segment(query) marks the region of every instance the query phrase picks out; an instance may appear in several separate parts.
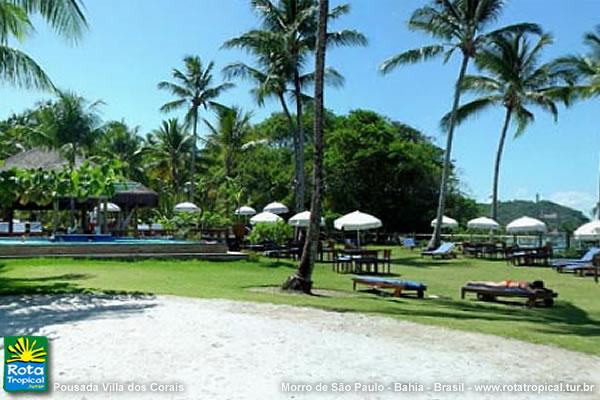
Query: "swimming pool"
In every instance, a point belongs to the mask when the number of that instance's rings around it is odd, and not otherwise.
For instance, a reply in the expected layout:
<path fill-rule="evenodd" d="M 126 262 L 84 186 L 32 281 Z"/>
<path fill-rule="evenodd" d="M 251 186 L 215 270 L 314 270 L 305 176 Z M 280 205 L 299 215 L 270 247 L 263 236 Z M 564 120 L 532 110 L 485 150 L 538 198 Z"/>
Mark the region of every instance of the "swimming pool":
<path fill-rule="evenodd" d="M 188 244 L 209 243 L 204 241 L 178 240 L 174 239 L 154 238 L 115 238 L 109 241 L 62 241 L 52 240 L 45 238 L 21 238 L 14 237 L 10 238 L 0 238 L 0 246 L 15 246 L 19 245 L 44 246 L 61 245 L 76 246 L 81 245 L 85 246 L 94 245 L 148 245 L 154 245 L 183 244 Z"/>
<path fill-rule="evenodd" d="M 211 259 L 236 259 L 245 258 L 243 254 L 235 255 L 229 252 L 227 244 L 223 242 L 218 242 L 179 240 L 160 238 L 116 238 L 109 241 L 70 242 L 60 241 L 53 241 L 46 238 L 0 238 L 0 258 L 25 258 L 48 257 L 93 258 L 109 258 L 128 259 L 151 258 L 188 258 Z"/>

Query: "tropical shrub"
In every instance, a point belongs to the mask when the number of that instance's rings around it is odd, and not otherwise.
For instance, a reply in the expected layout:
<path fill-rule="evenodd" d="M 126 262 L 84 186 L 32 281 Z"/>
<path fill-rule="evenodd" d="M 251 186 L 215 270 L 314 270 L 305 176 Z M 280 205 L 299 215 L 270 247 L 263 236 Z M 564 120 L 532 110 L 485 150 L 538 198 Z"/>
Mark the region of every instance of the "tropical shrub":
<path fill-rule="evenodd" d="M 275 223 L 262 223 L 256 224 L 248 237 L 249 243 L 255 244 L 267 242 L 271 242 L 282 246 L 293 234 L 293 228 L 283 221 L 280 221 Z"/>

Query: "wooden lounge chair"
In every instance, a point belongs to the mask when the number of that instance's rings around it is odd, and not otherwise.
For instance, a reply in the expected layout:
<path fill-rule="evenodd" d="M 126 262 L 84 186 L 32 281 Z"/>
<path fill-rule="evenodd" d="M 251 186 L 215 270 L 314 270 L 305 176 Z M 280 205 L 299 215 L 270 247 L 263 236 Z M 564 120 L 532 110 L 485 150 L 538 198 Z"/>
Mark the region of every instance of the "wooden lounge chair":
<path fill-rule="evenodd" d="M 423 251 L 420 256 L 430 256 L 433 258 L 440 258 L 445 259 L 452 258 L 456 258 L 456 253 L 454 252 L 455 244 L 450 242 L 446 242 L 441 244 L 437 249 L 429 251 Z"/>
<path fill-rule="evenodd" d="M 552 267 L 558 272 L 563 272 L 563 268 L 573 265 L 578 265 L 591 264 L 593 260 L 596 255 L 600 254 L 600 248 L 596 247 L 591 247 L 580 259 L 556 259 L 551 261 Z"/>
<path fill-rule="evenodd" d="M 527 299 L 526 305 L 531 308 L 540 302 L 547 307 L 550 307 L 554 305 L 554 298 L 558 296 L 557 293 L 549 289 L 543 287 L 532 289 L 534 288 L 507 287 L 489 286 L 484 284 L 474 283 L 468 283 L 461 288 L 461 298 L 464 299 L 466 293 L 475 293 L 478 300 L 487 301 L 496 301 L 497 297 L 518 297 Z"/>
<path fill-rule="evenodd" d="M 417 297 L 420 299 L 424 298 L 424 293 L 428 287 L 421 282 L 407 281 L 395 279 L 389 279 L 377 277 L 365 276 L 353 277 L 353 290 L 356 290 L 357 284 L 360 284 L 379 289 L 394 289 L 394 297 L 400 297 L 403 291 L 416 291 Z"/>

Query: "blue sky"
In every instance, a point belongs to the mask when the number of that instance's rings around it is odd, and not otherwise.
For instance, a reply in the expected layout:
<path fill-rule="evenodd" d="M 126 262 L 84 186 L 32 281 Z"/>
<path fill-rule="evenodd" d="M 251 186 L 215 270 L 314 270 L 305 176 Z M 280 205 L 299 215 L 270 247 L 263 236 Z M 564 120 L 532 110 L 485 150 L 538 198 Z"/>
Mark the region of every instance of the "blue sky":
<path fill-rule="evenodd" d="M 246 55 L 236 50 L 219 50 L 225 40 L 256 26 L 257 22 L 246 0 L 86 0 L 90 29 L 77 46 L 69 45 L 36 20 L 37 34 L 19 46 L 35 58 L 45 69 L 60 88 L 71 90 L 91 100 L 101 99 L 107 103 L 102 112 L 104 119 L 123 119 L 131 125 L 139 125 L 144 133 L 153 129 L 166 117 L 157 110 L 169 97 L 155 88 L 158 81 L 169 79 L 170 69 L 180 66 L 183 55 L 196 54 L 207 60 L 214 60 L 219 70 L 228 63 L 239 60 L 250 61 Z M 345 88 L 328 90 L 326 96 L 327 107 L 341 114 L 357 108 L 371 109 L 420 129 L 443 145 L 445 139 L 438 126 L 439 118 L 449 110 L 453 85 L 458 69 L 458 57 L 445 65 L 438 61 L 407 67 L 384 77 L 377 72 L 378 65 L 391 54 L 432 42 L 427 36 L 407 30 L 406 23 L 412 11 L 426 2 L 422 0 L 349 0 L 353 11 L 334 26 L 359 29 L 368 36 L 369 47 L 333 49 L 328 55 L 328 64 L 340 70 L 346 77 Z M 589 212 L 597 198 L 600 145 L 600 99 L 579 103 L 567 110 L 561 109 L 558 124 L 549 116 L 538 111 L 536 121 L 521 138 L 508 141 L 502 167 L 500 187 L 500 199 L 534 199 L 536 195 Z M 510 0 L 498 25 L 527 21 L 539 23 L 555 36 L 555 44 L 545 53 L 548 58 L 585 50 L 582 44 L 582 34 L 600 23 L 600 3 L 596 0 Z M 491 191 L 492 164 L 502 118 L 502 110 L 486 113 L 460 127 L 457 131 L 453 155 L 466 191 L 480 201 L 488 199 Z M 0 118 L 33 106 L 37 100 L 48 98 L 47 94 L 1 86 L 2 100 Z M 220 100 L 225 104 L 236 104 L 253 111 L 257 121 L 279 108 L 275 102 L 258 109 L 248 93 L 249 85 L 236 81 L 237 86 Z"/>

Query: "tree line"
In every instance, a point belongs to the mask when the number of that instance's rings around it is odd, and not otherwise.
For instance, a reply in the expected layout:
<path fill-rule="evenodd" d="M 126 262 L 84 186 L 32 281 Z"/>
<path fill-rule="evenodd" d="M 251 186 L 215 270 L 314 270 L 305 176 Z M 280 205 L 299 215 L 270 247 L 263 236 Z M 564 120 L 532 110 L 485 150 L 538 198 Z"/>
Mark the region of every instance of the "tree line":
<path fill-rule="evenodd" d="M 600 94 L 600 30 L 585 35 L 585 43 L 590 49 L 585 55 L 569 55 L 542 63 L 543 50 L 552 43 L 552 37 L 538 24 L 525 21 L 495 28 L 506 4 L 505 0 L 431 0 L 413 12 L 408 24 L 410 29 L 424 32 L 439 42 L 416 49 L 401 52 L 382 62 L 380 69 L 386 75 L 401 66 L 438 58 L 446 62 L 456 55 L 461 59 L 452 99 L 452 108 L 440 121 L 447 140 L 442 156 L 440 178 L 429 181 L 437 188 L 436 218 L 439 222 L 452 202 L 452 194 L 457 192 L 451 159 L 454 134 L 457 126 L 478 113 L 493 106 L 504 107 L 505 115 L 500 125 L 499 143 L 492 164 L 493 173 L 491 217 L 497 217 L 498 183 L 505 140 L 513 124 L 515 136 L 521 135 L 534 120 L 536 110 L 546 111 L 556 118 L 559 104 L 569 106 L 574 102 Z M 311 209 L 320 213 L 321 177 L 323 182 L 325 204 L 341 209 L 340 200 L 352 203 L 352 196 L 326 196 L 334 188 L 343 193 L 345 189 L 342 184 L 360 189 L 359 182 L 365 177 L 347 176 L 337 181 L 331 163 L 335 156 L 327 157 L 328 146 L 324 146 L 326 117 L 321 104 L 324 84 L 341 87 L 344 78 L 333 68 L 325 64 L 325 53 L 337 46 L 367 45 L 367 37 L 353 29 L 330 31 L 327 23 L 350 13 L 350 6 L 345 4 L 329 9 L 328 0 L 250 0 L 250 6 L 260 19 L 259 26 L 225 42 L 223 48 L 245 50 L 251 60 L 225 66 L 224 72 L 226 79 L 247 79 L 254 83 L 252 91 L 259 107 L 269 98 L 278 100 L 286 126 L 282 139 L 291 142 L 292 184 L 277 193 L 280 198 L 292 192 L 295 211 L 302 211 L 308 203 L 306 188 L 307 165 L 306 154 L 314 151 L 314 161 Z M 177 197 L 183 194 L 194 200 L 208 201 L 227 191 L 240 201 L 251 187 L 243 185 L 236 165 L 246 167 L 242 160 L 244 149 L 263 150 L 270 161 L 278 158 L 271 151 L 290 151 L 288 146 L 278 147 L 251 128 L 249 114 L 236 107 L 227 107 L 218 103 L 219 94 L 231 88 L 231 82 L 216 83 L 212 73 L 214 63 L 203 63 L 199 57 L 190 56 L 184 59 L 184 70 L 173 69 L 171 81 L 160 82 L 159 88 L 170 91 L 175 98 L 161 108 L 166 112 L 182 108 L 186 111 L 185 121 L 169 120 L 145 139 L 153 151 L 157 177 L 146 176 Z M 79 0 L 1 0 L 0 7 L 2 17 L 0 35 L 0 76 L 4 81 L 21 86 L 54 89 L 50 80 L 39 66 L 25 54 L 7 45 L 9 39 L 24 39 L 32 28 L 31 15 L 39 15 L 60 34 L 72 39 L 80 37 L 87 24 Z M 198 155 L 198 127 L 200 111 L 217 113 L 217 126 L 208 125 L 211 132 Z M 73 155 L 86 145 L 83 141 L 61 138 L 63 130 L 47 136 Z M 359 201 L 362 206 L 371 198 L 380 204 L 392 201 L 401 189 L 397 188 L 378 195 L 369 192 Z M 307 137 L 303 122 L 306 110 L 313 107 L 313 146 L 306 146 Z M 368 156 L 381 133 L 376 132 L 357 153 Z M 441 223 L 434 230 L 430 246 L 439 246 L 441 229 Z M 198 173 L 204 168 L 208 171 L 220 163 L 222 176 Z M 226 195 L 223 206 L 228 213 L 235 200 Z M 357 167 L 362 175 L 373 177 L 367 165 Z M 392 175 L 400 173 L 405 161 L 390 168 Z M 441 154 L 431 151 L 429 162 L 435 164 Z M 353 143 L 344 136 L 336 139 L 348 147 Z M 223 182 L 214 186 L 214 180 L 222 177 Z M 478 74 L 469 73 L 474 63 Z M 328 131 L 334 144 L 337 136 Z M 316 61 L 314 70 L 310 65 L 313 57 Z M 352 165 L 344 164 L 343 169 L 351 170 Z M 352 114 L 344 118 L 351 120 L 356 116 Z M 288 102 L 296 106 L 293 113 Z"/>

